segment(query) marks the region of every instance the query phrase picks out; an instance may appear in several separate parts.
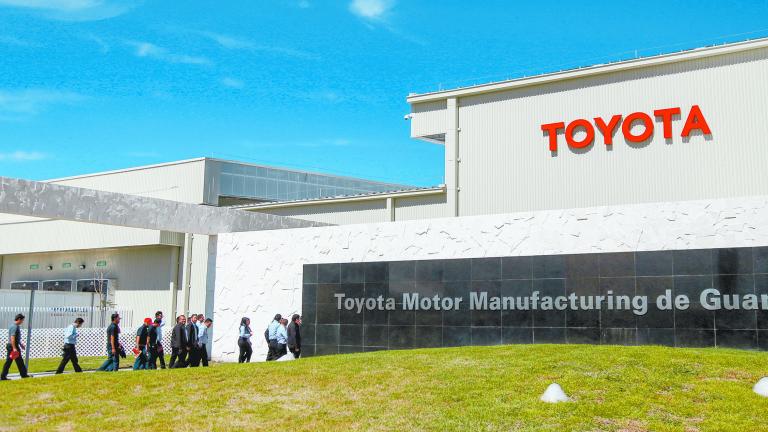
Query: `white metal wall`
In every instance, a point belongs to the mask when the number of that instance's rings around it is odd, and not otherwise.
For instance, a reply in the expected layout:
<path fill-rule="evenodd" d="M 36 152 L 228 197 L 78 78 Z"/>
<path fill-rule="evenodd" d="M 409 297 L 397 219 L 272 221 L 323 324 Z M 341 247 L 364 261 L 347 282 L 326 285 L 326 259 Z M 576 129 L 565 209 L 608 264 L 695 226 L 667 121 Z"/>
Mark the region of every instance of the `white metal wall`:
<path fill-rule="evenodd" d="M 150 291 L 168 291 L 170 282 L 175 282 L 176 272 L 170 269 L 178 269 L 178 248 L 169 246 L 154 246 L 129 248 L 88 250 L 67 252 L 9 255 L 5 256 L 2 262 L 3 267 L 0 285 L 1 289 L 8 289 L 12 281 L 70 280 L 94 278 L 116 279 L 118 288 L 116 292 L 133 290 L 145 292 Z M 101 260 L 106 261 L 106 266 L 97 268 L 96 263 Z M 71 263 L 71 268 L 63 268 L 62 263 Z M 30 269 L 31 264 L 38 264 L 38 269 Z M 80 264 L 86 264 L 84 271 L 79 269 Z M 53 270 L 47 270 L 48 265 L 53 266 Z M 121 308 L 129 306 L 118 304 Z"/>
<path fill-rule="evenodd" d="M 411 137 L 420 137 L 443 134 L 445 133 L 447 127 L 446 100 L 423 103 L 413 106 L 411 117 Z"/>
<path fill-rule="evenodd" d="M 178 234 L 137 228 L 119 227 L 78 222 L 42 220 L 35 222 L 0 224 L 0 254 L 13 254 L 103 248 L 164 244 L 180 246 L 181 240 Z"/>
<path fill-rule="evenodd" d="M 444 192 L 440 194 L 411 197 L 397 198 L 395 201 L 395 220 L 399 221 L 423 219 L 448 217 L 450 214 L 446 201 L 446 196 Z"/>
<path fill-rule="evenodd" d="M 190 281 L 191 286 L 189 308 L 189 313 L 204 313 L 206 309 L 206 300 L 209 289 L 208 285 L 209 281 L 208 273 L 214 269 L 208 268 L 209 252 L 209 243 L 211 236 L 201 235 L 194 235 L 192 246 L 192 269 Z"/>
<path fill-rule="evenodd" d="M 389 220 L 385 199 L 373 200 L 350 202 L 343 202 L 319 204 L 312 204 L 290 207 L 279 208 L 260 210 L 261 212 L 283 216 L 295 217 L 296 218 L 339 225 L 382 222 Z"/>
<path fill-rule="evenodd" d="M 459 109 L 460 135 L 459 203 L 461 215 L 470 215 L 628 203 L 672 201 L 768 194 L 768 176 L 765 169 L 768 158 L 768 122 L 764 119 L 768 108 L 768 48 L 524 88 L 509 91 L 461 98 Z M 576 152 L 567 147 L 563 135 L 559 136 L 560 150 L 555 157 L 550 154 L 540 124 L 601 116 L 607 119 L 614 114 L 626 115 L 636 111 L 652 114 L 653 109 L 681 107 L 684 115 L 673 123 L 674 138 L 667 144 L 662 135 L 660 122 L 656 122 L 655 135 L 647 145 L 637 148 L 628 146 L 620 131 L 615 135 L 612 150 L 606 148 L 598 131 L 593 147 L 588 152 Z M 687 143 L 679 135 L 689 108 L 695 104 L 700 106 L 712 130 L 712 137 L 692 136 Z"/>
<path fill-rule="evenodd" d="M 53 183 L 71 186 L 157 198 L 189 203 L 203 204 L 204 188 L 205 160 L 200 159 L 173 163 L 92 175 L 52 181 Z"/>
<path fill-rule="evenodd" d="M 171 299 L 169 290 L 161 291 L 153 291 L 121 290 L 117 289 L 116 294 L 115 301 L 119 308 L 133 311 L 136 323 L 140 323 L 146 317 L 154 318 L 154 313 L 159 310 L 163 311 L 167 317 L 171 317 Z M 166 318 L 166 322 L 173 322 L 174 318 Z M 166 325 L 166 329 L 170 327 Z M 167 329 L 166 333 L 170 333 Z"/>

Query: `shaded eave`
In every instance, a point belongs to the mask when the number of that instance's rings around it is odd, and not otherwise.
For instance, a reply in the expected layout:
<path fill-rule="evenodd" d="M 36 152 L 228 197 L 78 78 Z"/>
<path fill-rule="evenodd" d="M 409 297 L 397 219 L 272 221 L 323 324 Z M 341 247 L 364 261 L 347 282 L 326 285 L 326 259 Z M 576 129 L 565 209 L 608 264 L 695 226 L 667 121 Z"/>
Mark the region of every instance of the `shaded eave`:
<path fill-rule="evenodd" d="M 437 101 L 455 97 L 461 97 L 496 92 L 559 81 L 628 70 L 670 63 L 686 61 L 756 49 L 768 47 L 768 37 L 752 40 L 707 47 L 699 48 L 672 53 L 617 62 L 590 66 L 539 75 L 453 89 L 419 94 L 412 94 L 407 97 L 407 102 L 412 104 Z"/>
<path fill-rule="evenodd" d="M 392 198 L 400 198 L 433 195 L 444 193 L 446 191 L 444 184 L 436 187 L 418 188 L 396 191 L 343 196 L 332 197 L 308 200 L 300 200 L 268 203 L 253 205 L 234 206 L 229 208 L 250 211 L 257 211 L 280 208 L 295 207 L 354 202 L 376 200 Z"/>

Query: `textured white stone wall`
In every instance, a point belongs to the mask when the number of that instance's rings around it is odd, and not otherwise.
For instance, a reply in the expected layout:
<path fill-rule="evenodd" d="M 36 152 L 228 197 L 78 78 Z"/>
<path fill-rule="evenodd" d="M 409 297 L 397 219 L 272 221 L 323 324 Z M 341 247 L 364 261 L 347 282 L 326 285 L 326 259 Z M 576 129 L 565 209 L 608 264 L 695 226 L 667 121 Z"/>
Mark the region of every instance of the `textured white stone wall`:
<path fill-rule="evenodd" d="M 215 334 L 213 357 L 222 360 L 236 360 L 237 327 L 242 316 L 251 317 L 253 332 L 254 360 L 262 360 L 267 352 L 262 333 L 275 312 L 287 315 L 301 312 L 302 264 L 486 257 L 632 251 L 762 246 L 768 245 L 768 196 L 735 199 L 662 203 L 532 212 L 510 214 L 384 223 L 221 234 L 218 241 L 214 306 Z"/>

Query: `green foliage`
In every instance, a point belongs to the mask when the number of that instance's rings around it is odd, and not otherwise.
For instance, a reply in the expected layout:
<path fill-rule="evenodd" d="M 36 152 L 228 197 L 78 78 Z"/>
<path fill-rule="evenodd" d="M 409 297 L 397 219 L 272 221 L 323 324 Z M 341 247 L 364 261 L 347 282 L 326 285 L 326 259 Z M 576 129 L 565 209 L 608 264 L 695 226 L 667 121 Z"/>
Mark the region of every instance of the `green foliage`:
<path fill-rule="evenodd" d="M 217 364 L 207 369 L 193 369 L 68 375 L 2 383 L 0 430 L 141 430 L 256 430 L 345 431 L 389 430 L 466 431 L 768 431 L 768 399 L 755 395 L 750 388 L 760 377 L 768 375 L 767 353 L 720 349 L 676 349 L 672 348 L 569 345 L 519 345 L 380 352 L 310 358 L 294 362 L 263 364 Z M 554 405 L 538 402 L 538 397 L 551 382 L 559 382 L 575 402 Z"/>

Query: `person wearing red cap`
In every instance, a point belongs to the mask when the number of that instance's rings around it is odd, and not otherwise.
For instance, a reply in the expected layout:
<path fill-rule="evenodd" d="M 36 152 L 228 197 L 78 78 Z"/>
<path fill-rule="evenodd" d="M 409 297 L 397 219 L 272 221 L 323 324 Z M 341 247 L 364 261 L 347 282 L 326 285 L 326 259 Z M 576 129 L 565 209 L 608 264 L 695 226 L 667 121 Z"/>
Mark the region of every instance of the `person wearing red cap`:
<path fill-rule="evenodd" d="M 142 370 L 148 368 L 147 345 L 149 334 L 149 329 L 153 322 L 151 318 L 145 318 L 143 324 L 138 329 L 136 335 L 136 349 L 135 351 L 137 355 L 133 366 L 133 370 Z"/>

